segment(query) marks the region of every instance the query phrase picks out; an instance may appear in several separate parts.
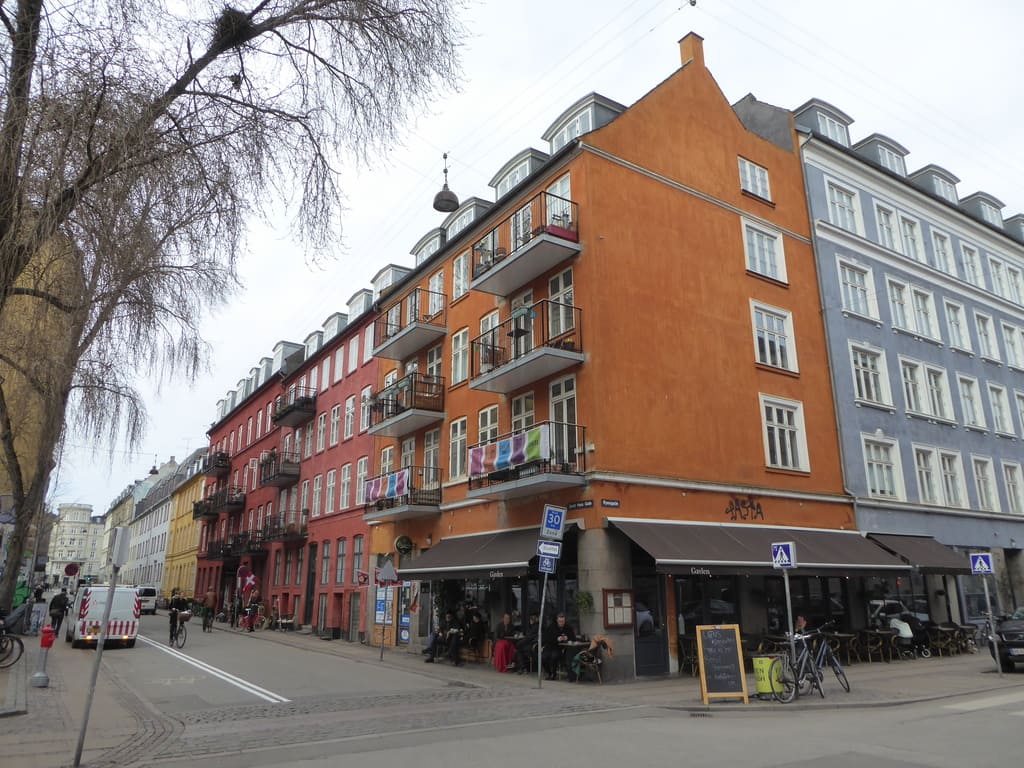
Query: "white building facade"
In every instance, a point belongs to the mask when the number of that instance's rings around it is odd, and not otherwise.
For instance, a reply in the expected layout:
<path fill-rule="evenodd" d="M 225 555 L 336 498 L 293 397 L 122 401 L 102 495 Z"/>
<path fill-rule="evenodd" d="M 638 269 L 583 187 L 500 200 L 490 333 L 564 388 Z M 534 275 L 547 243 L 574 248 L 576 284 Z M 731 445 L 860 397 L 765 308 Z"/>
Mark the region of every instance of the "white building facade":
<path fill-rule="evenodd" d="M 51 536 L 47 576 L 49 581 L 74 587 L 79 579 L 91 578 L 99 581 L 103 562 L 103 545 L 104 523 L 101 517 L 93 517 L 91 504 L 60 504 L 58 508 L 58 518 Z M 69 577 L 65 572 L 70 564 L 78 565 L 78 574 Z"/>

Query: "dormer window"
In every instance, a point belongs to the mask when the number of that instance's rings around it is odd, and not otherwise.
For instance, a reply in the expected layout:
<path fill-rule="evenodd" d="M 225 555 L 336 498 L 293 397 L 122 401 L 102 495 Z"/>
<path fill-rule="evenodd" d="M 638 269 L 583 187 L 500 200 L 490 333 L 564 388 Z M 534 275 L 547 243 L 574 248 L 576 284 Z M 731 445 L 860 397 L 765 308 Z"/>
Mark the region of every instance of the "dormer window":
<path fill-rule="evenodd" d="M 739 157 L 739 166 L 741 189 L 765 200 L 771 200 L 768 173 L 766 169 L 743 158 Z"/>
<path fill-rule="evenodd" d="M 470 225 L 474 219 L 475 215 L 475 209 L 469 208 L 452 221 L 447 230 L 447 235 L 449 240 L 453 239 L 458 233 Z"/>
<path fill-rule="evenodd" d="M 518 165 L 499 181 L 496 187 L 496 197 L 500 198 L 528 176 L 530 167 L 528 159 Z"/>
<path fill-rule="evenodd" d="M 589 132 L 592 128 L 591 112 L 588 108 L 587 110 L 577 115 L 568 121 L 551 139 L 551 151 L 556 152 L 568 143 L 583 134 Z"/>
<path fill-rule="evenodd" d="M 981 214 L 984 221 L 995 226 L 1002 227 L 1002 216 L 1000 211 L 994 206 L 985 202 L 981 202 L 980 207 Z"/>
<path fill-rule="evenodd" d="M 957 204 L 957 195 L 955 187 L 951 182 L 946 179 L 939 176 L 932 176 L 934 192 L 942 198 Z"/>
<path fill-rule="evenodd" d="M 902 176 L 906 174 L 904 159 L 901 155 L 886 145 L 878 144 L 878 158 L 881 165 L 887 169 Z"/>
<path fill-rule="evenodd" d="M 818 114 L 818 122 L 820 131 L 829 138 L 845 147 L 849 146 L 848 128 L 842 123 L 830 116 L 820 112 Z"/>
<path fill-rule="evenodd" d="M 417 252 L 415 258 L 417 267 L 418 266 L 439 250 L 441 241 L 439 236 L 431 239 Z"/>

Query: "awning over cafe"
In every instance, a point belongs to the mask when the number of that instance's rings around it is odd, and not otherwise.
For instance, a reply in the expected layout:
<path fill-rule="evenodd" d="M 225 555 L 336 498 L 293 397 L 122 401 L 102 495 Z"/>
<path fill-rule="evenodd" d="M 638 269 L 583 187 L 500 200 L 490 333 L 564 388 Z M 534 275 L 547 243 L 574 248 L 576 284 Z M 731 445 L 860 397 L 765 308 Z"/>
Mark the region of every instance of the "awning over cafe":
<path fill-rule="evenodd" d="M 707 575 L 779 573 L 771 564 L 771 543 L 791 541 L 796 543 L 797 567 L 793 573 L 817 575 L 863 575 L 909 571 L 909 565 L 856 532 L 836 530 L 645 520 L 609 518 L 608 522 L 618 529 L 653 558 L 659 572 L 683 575 Z"/>
<path fill-rule="evenodd" d="M 869 532 L 867 537 L 899 557 L 909 565 L 923 572 L 947 574 L 963 574 L 970 573 L 970 566 L 967 556 L 956 551 L 928 536 L 874 533 Z"/>
<path fill-rule="evenodd" d="M 530 560 L 536 556 L 539 527 L 525 529 L 509 530 L 443 538 L 438 544 L 404 566 L 398 569 L 399 577 L 406 580 L 424 580 L 468 578 L 495 578 L 520 576 L 528 571 Z"/>

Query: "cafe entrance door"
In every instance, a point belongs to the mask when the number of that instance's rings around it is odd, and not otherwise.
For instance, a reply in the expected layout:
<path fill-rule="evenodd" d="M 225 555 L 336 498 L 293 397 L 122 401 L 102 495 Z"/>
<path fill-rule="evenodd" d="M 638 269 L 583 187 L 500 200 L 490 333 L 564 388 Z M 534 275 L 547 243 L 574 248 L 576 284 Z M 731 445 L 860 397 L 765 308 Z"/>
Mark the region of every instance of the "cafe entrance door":
<path fill-rule="evenodd" d="M 634 576 L 633 580 L 635 667 L 637 676 L 658 676 L 668 674 L 669 663 L 665 612 L 664 577 L 654 574 L 647 576 Z"/>

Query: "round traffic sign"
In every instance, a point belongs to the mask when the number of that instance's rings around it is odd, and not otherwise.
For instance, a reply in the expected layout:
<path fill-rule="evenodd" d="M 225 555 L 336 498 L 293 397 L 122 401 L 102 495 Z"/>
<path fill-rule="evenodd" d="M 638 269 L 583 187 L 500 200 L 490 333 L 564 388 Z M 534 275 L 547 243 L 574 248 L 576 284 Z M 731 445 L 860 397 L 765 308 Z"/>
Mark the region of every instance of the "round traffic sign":
<path fill-rule="evenodd" d="M 64 570 L 64 576 L 72 577 L 78 574 L 79 570 L 79 565 L 75 563 L 69 563 Z"/>

